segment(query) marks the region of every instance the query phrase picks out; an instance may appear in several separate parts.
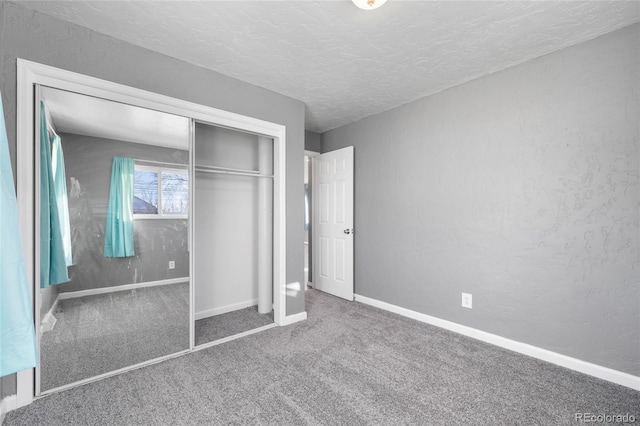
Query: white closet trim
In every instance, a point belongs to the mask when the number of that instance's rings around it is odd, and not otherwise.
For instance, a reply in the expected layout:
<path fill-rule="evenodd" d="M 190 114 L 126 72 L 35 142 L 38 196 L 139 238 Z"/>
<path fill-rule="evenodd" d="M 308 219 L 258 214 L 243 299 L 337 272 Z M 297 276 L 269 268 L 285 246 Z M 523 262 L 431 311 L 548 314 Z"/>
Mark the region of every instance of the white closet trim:
<path fill-rule="evenodd" d="M 42 85 L 186 117 L 217 126 L 244 131 L 273 138 L 274 144 L 274 202 L 273 241 L 274 321 L 278 326 L 288 323 L 286 313 L 286 127 L 281 125 L 162 95 L 37 63 L 17 58 L 17 166 L 18 206 L 21 220 L 20 227 L 32 300 L 39 302 L 38 286 L 39 278 L 36 263 L 36 233 L 34 227 L 36 210 L 34 154 L 34 86 Z M 33 401 L 35 394 L 34 383 L 35 369 L 29 369 L 18 372 L 16 409 Z M 190 285 L 190 316 L 193 320 L 193 285 Z M 192 352 L 194 347 L 193 336 L 193 321 L 191 321 L 190 339 Z M 151 360 L 150 364 L 159 360 Z"/>

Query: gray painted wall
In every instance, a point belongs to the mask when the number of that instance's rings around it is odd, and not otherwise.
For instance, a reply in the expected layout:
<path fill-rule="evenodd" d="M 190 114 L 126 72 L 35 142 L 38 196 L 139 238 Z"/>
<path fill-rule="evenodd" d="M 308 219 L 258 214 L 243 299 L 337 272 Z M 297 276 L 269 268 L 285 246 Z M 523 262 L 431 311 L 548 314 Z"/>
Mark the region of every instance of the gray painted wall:
<path fill-rule="evenodd" d="M 227 76 L 168 57 L 22 7 L 17 4 L 3 2 L 4 22 L 4 32 L 0 45 L 2 56 L 0 89 L 2 90 L 9 141 L 15 141 L 16 89 L 16 61 L 17 57 L 193 102 L 276 123 L 286 126 L 287 208 L 287 247 L 292 248 L 287 251 L 287 283 L 302 282 L 303 268 L 303 253 L 298 247 L 302 247 L 304 238 L 302 190 L 303 184 L 304 120 L 305 105 L 301 102 Z M 304 311 L 304 293 L 287 291 L 286 313 L 290 315 Z M 15 143 L 10 142 L 9 151 L 15 166 Z"/>
<path fill-rule="evenodd" d="M 21 58 L 213 107 L 285 125 L 287 130 L 287 183 L 286 187 L 287 205 L 287 282 L 302 282 L 303 260 L 302 246 L 304 237 L 302 192 L 303 187 L 304 116 L 305 108 L 303 103 L 233 78 L 168 57 L 22 7 L 16 4 L 0 1 L 0 21 L 3 25 L 0 43 L 0 85 L 8 134 L 10 155 L 15 175 L 16 131 L 16 58 Z M 304 293 L 288 292 L 286 308 L 288 316 L 304 311 Z"/>
<path fill-rule="evenodd" d="M 355 145 L 356 293 L 631 374 L 640 375 L 639 201 L 639 56 L 640 26 L 636 25 L 467 83 L 321 135 L 323 152 Z M 473 309 L 461 308 L 461 292 L 473 293 Z"/>
<path fill-rule="evenodd" d="M 317 152 L 321 152 L 321 135 L 318 133 L 310 131 L 305 131 L 305 150 Z"/>
<path fill-rule="evenodd" d="M 65 158 L 72 242 L 73 266 L 69 269 L 71 281 L 57 286 L 60 292 L 65 292 L 163 280 L 189 276 L 188 221 L 184 219 L 134 219 L 134 238 L 135 256 L 124 258 L 107 258 L 103 256 L 105 223 L 109 196 L 112 162 L 113 156 L 122 156 L 136 159 L 157 161 L 188 165 L 188 151 L 72 134 L 60 134 Z M 168 269 L 169 260 L 175 261 L 175 269 Z"/>

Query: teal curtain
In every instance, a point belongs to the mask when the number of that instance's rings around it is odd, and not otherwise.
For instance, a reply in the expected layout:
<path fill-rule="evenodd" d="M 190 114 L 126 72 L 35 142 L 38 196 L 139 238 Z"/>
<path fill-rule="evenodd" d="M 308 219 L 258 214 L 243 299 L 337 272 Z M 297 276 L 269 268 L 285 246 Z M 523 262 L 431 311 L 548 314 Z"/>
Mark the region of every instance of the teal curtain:
<path fill-rule="evenodd" d="M 35 367 L 37 358 L 36 345 L 30 293 L 19 230 L 18 211 L 12 170 L 10 162 L 1 95 L 0 96 L 0 377 L 8 375 L 24 369 Z"/>
<path fill-rule="evenodd" d="M 40 223 L 40 285 L 43 289 L 50 285 L 63 283 L 69 281 L 65 256 L 64 246 L 60 224 L 61 223 L 59 215 L 55 184 L 53 174 L 51 150 L 51 142 L 48 129 L 44 102 L 41 101 L 40 106 Z"/>
<path fill-rule="evenodd" d="M 63 245 L 66 266 L 72 266 L 72 256 L 71 237 L 69 213 L 65 166 L 61 140 L 61 138 L 55 133 L 52 138 L 52 171 L 54 183 L 55 195 L 57 203 L 58 213 L 60 224 L 60 228 Z"/>
<path fill-rule="evenodd" d="M 104 257 L 125 257 L 134 256 L 133 200 L 134 182 L 134 160 L 130 158 L 118 157 L 114 157 L 112 165 L 112 171 L 110 187 L 110 191 L 105 233 Z"/>

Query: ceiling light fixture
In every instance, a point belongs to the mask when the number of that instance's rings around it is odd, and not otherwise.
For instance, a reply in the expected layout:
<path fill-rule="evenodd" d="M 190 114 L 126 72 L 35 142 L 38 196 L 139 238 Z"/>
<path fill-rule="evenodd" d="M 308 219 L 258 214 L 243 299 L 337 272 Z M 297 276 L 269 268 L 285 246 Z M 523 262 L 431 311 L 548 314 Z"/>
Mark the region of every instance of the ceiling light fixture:
<path fill-rule="evenodd" d="M 387 0 L 352 0 L 353 3 L 358 7 L 365 10 L 372 10 L 377 8 L 383 5 Z"/>

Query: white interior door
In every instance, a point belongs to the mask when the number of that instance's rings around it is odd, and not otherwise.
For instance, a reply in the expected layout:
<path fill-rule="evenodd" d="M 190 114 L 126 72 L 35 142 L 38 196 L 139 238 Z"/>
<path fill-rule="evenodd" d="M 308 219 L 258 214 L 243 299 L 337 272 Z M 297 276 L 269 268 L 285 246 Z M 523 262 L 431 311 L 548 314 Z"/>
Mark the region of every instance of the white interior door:
<path fill-rule="evenodd" d="M 354 211 L 353 185 L 354 181 L 354 147 L 348 147 L 313 157 L 313 232 L 313 285 L 317 289 L 348 300 L 354 300 Z"/>

